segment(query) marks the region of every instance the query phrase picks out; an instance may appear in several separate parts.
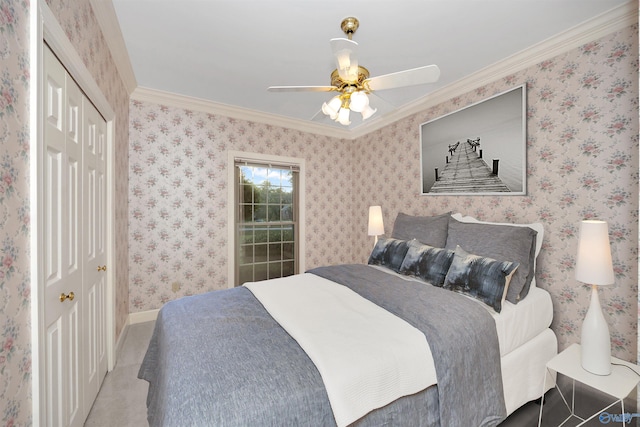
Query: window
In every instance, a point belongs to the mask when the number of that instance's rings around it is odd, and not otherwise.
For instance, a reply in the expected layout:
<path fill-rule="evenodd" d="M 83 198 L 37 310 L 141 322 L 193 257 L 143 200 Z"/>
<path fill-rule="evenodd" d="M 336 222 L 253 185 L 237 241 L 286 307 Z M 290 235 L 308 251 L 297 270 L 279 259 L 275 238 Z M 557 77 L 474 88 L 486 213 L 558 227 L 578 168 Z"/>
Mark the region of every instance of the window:
<path fill-rule="evenodd" d="M 283 277 L 298 273 L 299 269 L 300 238 L 299 225 L 299 197 L 300 165 L 291 163 L 261 162 L 254 159 L 234 158 L 234 192 L 235 198 L 234 227 L 235 231 L 234 240 L 235 244 L 234 257 L 234 285 L 238 286 L 248 282 Z"/>

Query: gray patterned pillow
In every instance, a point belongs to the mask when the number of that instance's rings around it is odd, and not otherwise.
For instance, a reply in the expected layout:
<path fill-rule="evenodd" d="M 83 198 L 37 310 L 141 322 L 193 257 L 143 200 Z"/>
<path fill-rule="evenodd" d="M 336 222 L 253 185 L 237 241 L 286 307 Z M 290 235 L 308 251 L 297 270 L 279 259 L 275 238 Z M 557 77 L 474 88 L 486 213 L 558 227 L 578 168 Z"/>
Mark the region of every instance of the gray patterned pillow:
<path fill-rule="evenodd" d="M 467 253 L 461 247 L 457 245 L 451 266 L 446 276 L 443 288 L 448 289 L 471 296 L 483 302 L 493 308 L 496 312 L 500 312 L 512 276 L 518 267 L 518 263 L 496 260 Z"/>
<path fill-rule="evenodd" d="M 380 238 L 376 244 L 369 258 L 368 264 L 373 265 L 380 265 L 390 269 L 398 273 L 402 264 L 408 249 L 408 242 L 404 240 L 389 238 Z"/>
<path fill-rule="evenodd" d="M 452 217 L 449 222 L 448 236 L 446 245 L 447 249 L 454 250 L 458 245 L 473 254 L 494 259 L 509 259 L 519 264 L 519 268 L 515 272 L 510 284 L 506 299 L 515 304 L 526 295 L 535 273 L 534 269 L 537 232 L 529 227 L 521 227 L 505 225 L 460 222 Z"/>
<path fill-rule="evenodd" d="M 431 246 L 422 244 L 415 239 L 408 242 L 408 250 L 398 273 L 417 277 L 435 286 L 442 286 L 453 259 L 454 251 L 441 248 L 435 248 Z"/>
<path fill-rule="evenodd" d="M 404 240 L 416 239 L 420 242 L 435 247 L 440 248 L 444 247 L 447 241 L 447 237 L 450 212 L 436 216 L 428 217 L 407 215 L 401 212 L 397 216 L 394 225 L 391 237 Z"/>

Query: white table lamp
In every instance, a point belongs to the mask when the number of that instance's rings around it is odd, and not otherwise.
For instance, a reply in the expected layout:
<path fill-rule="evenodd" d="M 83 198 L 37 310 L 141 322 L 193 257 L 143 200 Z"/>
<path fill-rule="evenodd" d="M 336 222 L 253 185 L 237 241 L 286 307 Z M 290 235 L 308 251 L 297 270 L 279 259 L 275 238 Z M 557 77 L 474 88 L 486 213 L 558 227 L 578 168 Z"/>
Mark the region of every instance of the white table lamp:
<path fill-rule="evenodd" d="M 377 242 L 378 236 L 384 234 L 384 227 L 381 206 L 370 206 L 369 209 L 368 232 L 368 236 L 375 236 L 374 247 Z"/>
<path fill-rule="evenodd" d="M 581 339 L 582 359 L 582 367 L 593 374 L 602 375 L 609 375 L 611 371 L 611 348 L 609 328 L 603 314 L 599 300 L 598 286 L 605 286 L 614 284 L 614 276 L 607 224 L 606 221 L 586 220 L 581 222 L 575 272 L 575 279 L 592 286 L 590 306 L 583 322 Z"/>

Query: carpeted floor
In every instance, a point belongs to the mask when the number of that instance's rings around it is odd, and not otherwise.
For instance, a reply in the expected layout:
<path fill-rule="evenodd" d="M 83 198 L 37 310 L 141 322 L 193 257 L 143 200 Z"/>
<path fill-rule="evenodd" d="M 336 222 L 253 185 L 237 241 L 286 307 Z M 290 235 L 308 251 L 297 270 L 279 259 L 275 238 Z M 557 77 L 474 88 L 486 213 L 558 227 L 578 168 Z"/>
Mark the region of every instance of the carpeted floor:
<path fill-rule="evenodd" d="M 94 404 L 85 423 L 85 427 L 141 427 L 148 426 L 146 415 L 146 399 L 148 388 L 148 383 L 137 378 L 137 374 L 145 353 L 153 331 L 154 322 L 130 325 L 114 370 L 107 374 Z"/>

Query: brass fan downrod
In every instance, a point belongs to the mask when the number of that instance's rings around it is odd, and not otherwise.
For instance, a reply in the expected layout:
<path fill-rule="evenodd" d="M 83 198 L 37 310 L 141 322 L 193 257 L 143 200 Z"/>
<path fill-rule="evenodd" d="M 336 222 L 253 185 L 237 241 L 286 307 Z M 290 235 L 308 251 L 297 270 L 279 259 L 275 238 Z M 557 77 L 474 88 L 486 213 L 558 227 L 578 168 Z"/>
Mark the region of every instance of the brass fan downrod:
<path fill-rule="evenodd" d="M 359 21 L 354 17 L 346 17 L 341 23 L 341 27 L 342 31 L 346 34 L 349 40 L 353 39 L 352 38 L 352 35 L 355 33 L 359 26 Z"/>

